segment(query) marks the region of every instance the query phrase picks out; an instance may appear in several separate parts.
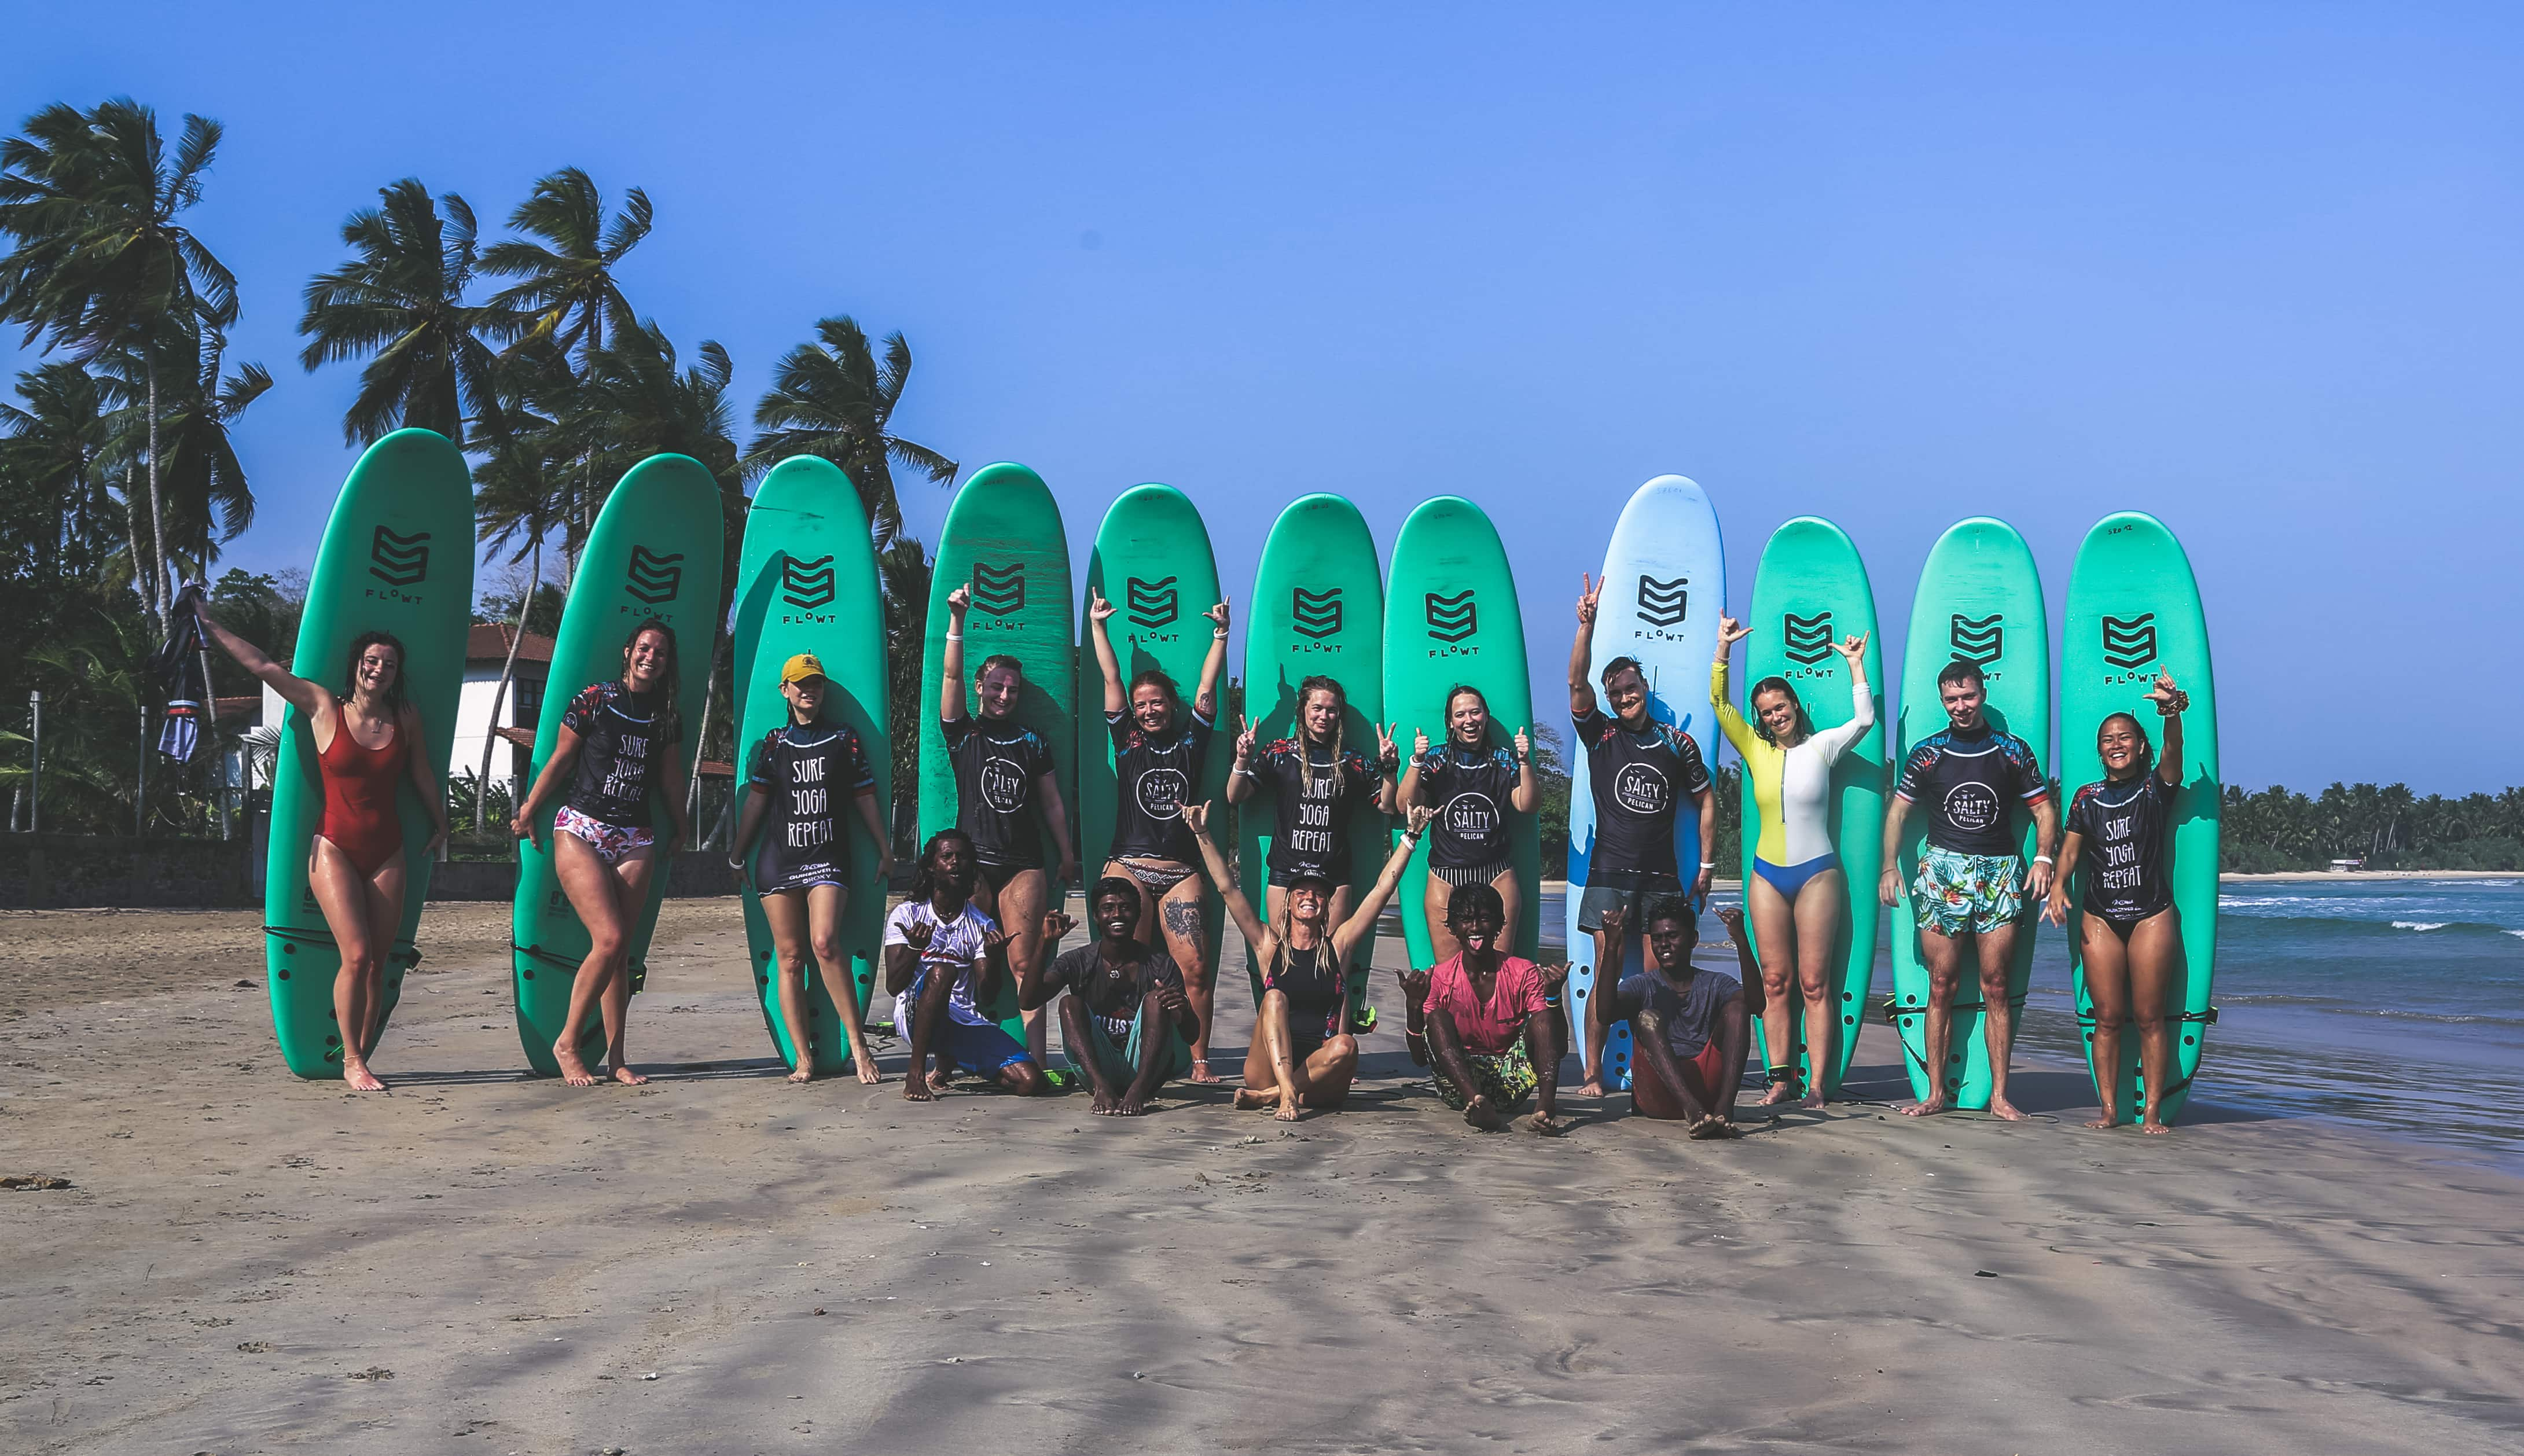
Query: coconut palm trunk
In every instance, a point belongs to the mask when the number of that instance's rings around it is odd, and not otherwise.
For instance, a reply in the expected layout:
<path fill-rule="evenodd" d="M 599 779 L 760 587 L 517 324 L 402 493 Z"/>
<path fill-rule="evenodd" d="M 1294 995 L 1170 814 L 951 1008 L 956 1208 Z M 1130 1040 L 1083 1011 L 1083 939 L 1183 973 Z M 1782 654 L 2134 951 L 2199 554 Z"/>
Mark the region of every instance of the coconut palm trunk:
<path fill-rule="evenodd" d="M 503 705 L 513 677 L 514 667 L 533 601 L 540 586 L 540 543 L 533 548 L 530 581 L 522 593 L 515 624 L 506 653 L 503 671 L 490 707 L 489 726 L 486 730 L 477 782 L 474 827 L 477 835 L 485 832 L 488 780 L 496 746 L 500 741 L 497 731 Z"/>

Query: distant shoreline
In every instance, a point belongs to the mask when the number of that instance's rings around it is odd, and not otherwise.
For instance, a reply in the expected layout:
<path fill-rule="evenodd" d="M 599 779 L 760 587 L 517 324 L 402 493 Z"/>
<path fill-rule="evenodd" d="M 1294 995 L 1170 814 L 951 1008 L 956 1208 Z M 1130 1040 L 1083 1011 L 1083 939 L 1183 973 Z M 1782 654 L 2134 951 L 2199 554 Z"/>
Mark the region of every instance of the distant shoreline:
<path fill-rule="evenodd" d="M 2329 871 L 2259 873 L 2221 872 L 2220 883 L 2270 884 L 2290 883 L 2353 883 L 2361 881 L 2413 880 L 2524 879 L 2524 871 L 2459 870 L 2395 870 Z"/>

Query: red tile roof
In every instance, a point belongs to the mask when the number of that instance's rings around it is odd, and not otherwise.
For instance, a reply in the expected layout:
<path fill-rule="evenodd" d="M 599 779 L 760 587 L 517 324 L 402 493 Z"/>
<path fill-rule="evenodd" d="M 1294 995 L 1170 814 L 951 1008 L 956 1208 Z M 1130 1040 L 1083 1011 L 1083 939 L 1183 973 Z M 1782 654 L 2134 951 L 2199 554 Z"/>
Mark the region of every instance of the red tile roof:
<path fill-rule="evenodd" d="M 496 663 L 506 660 L 513 628 L 508 624 L 473 624 L 469 630 L 467 645 L 467 663 L 491 662 Z M 517 658 L 519 662 L 549 663 L 552 657 L 553 638 L 528 631 L 518 646 Z"/>

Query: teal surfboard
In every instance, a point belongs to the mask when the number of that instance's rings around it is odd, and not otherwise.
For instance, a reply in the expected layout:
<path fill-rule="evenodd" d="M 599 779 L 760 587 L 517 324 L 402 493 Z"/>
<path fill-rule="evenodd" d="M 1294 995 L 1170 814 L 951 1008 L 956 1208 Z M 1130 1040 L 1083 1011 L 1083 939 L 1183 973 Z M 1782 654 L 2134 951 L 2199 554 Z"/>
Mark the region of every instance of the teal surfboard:
<path fill-rule="evenodd" d="M 1876 724 L 1839 758 L 1832 775 L 1831 835 L 1846 880 L 1842 934 L 1831 954 L 1834 1042 L 1822 1063 L 1826 1095 L 1836 1094 L 1855 1051 L 1874 966 L 1880 905 L 1876 891 L 1881 865 L 1885 792 L 1883 672 L 1871 585 L 1859 552 L 1844 531 L 1827 520 L 1805 515 L 1788 521 L 1773 534 L 1761 557 L 1748 613 L 1743 670 L 1730 687 L 1749 722 L 1754 716 L 1749 699 L 1754 684 L 1774 674 L 1791 681 L 1817 732 L 1848 723 L 1853 715 L 1848 667 L 1831 644 L 1856 634 L 1869 635 L 1864 662 L 1876 693 Z M 1742 782 L 1743 878 L 1750 892 L 1759 816 L 1750 776 Z M 1806 1040 L 1802 997 L 1793 994 L 1797 1063 L 1801 1079 L 1811 1087 L 1816 1065 Z M 1779 1063 L 1767 1046 L 1758 1017 L 1752 1031 L 1766 1066 Z"/>
<path fill-rule="evenodd" d="M 698 751 L 708 669 L 719 620 L 723 526 L 717 487 L 707 468 L 688 456 L 654 455 L 628 471 L 608 496 L 582 550 L 553 649 L 546 698 L 531 761 L 537 777 L 557 745 L 563 707 L 586 685 L 621 677 L 624 648 L 637 624 L 657 619 L 675 632 L 683 733 L 676 751 L 688 774 Z M 551 1050 L 566 1019 L 571 984 L 592 943 L 557 878 L 551 835 L 558 797 L 538 813 L 543 845 L 518 841 L 519 872 L 513 906 L 512 989 L 521 1046 L 538 1076 L 560 1074 Z M 659 863 L 629 949 L 635 992 L 645 978 L 645 956 L 667 883 L 666 864 Z M 590 1068 L 604 1059 L 603 1029 L 592 1013 L 579 1044 Z M 662 790 L 652 798 L 653 822 L 663 836 L 670 822 Z"/>
<path fill-rule="evenodd" d="M 1922 569 L 1907 635 L 1893 771 L 1919 741 L 1948 727 L 1935 678 L 1950 660 L 1977 662 L 1987 678 L 1986 717 L 1995 726 L 2024 739 L 2049 772 L 2051 683 L 2047 614 L 2039 575 L 2030 550 L 2013 527 L 1997 519 L 1973 516 L 1951 527 L 1935 544 Z M 1928 805 L 1914 805 L 1906 818 L 1897 861 L 1903 884 L 1903 902 L 1891 909 L 1893 995 L 1888 1009 L 1905 1046 L 1906 1066 L 1916 1094 L 1924 1100 L 1935 1087 L 1923 1057 L 1928 976 L 1919 956 L 1910 896 L 1929 813 Z M 1992 1092 L 1977 975 L 1968 946 L 1954 1003 L 1948 1064 L 1937 1072 L 1963 1108 L 1986 1108 Z M 2039 907 L 2028 901 L 2016 935 L 2009 989 L 2018 1027 L 2029 983 Z M 2020 858 L 2028 864 L 2038 849 L 2031 816 L 2019 806 L 2010 809 L 2021 822 Z"/>
<path fill-rule="evenodd" d="M 2182 546 L 2160 521 L 2142 512 L 2120 512 L 2096 524 L 2079 549 L 2068 587 L 2063 654 L 2061 766 L 2064 793 L 2105 777 L 2093 745 L 2102 720 L 2112 712 L 2131 712 L 2160 748 L 2161 721 L 2145 696 L 2159 672 L 2169 672 L 2190 701 L 2183 718 L 2182 781 L 2173 805 L 2167 862 L 2185 955 L 2167 1005 L 2181 1016 L 2174 1040 L 2175 1060 L 2160 1118 L 2169 1123 L 2181 1112 L 2195 1078 L 2211 1017 L 2221 806 L 2215 692 L 2209 643 L 2196 582 Z M 2119 1110 L 2130 1118 L 2142 1105 L 2136 1030 L 2123 1029 L 2118 1068 L 2095 1067 L 2089 1047 L 2090 1073 L 2117 1077 Z M 2072 966 L 2080 961 L 2082 887 L 2070 886 L 2067 935 Z M 2092 1042 L 2092 1008 L 2081 971 L 2072 975 L 2084 1039 Z"/>
<path fill-rule="evenodd" d="M 414 749 L 442 781 L 452 751 L 470 617 L 474 557 L 472 492 L 462 454 L 440 435 L 415 427 L 389 434 L 363 453 L 340 493 L 314 560 L 291 671 L 341 694 L 348 691 L 349 645 L 364 631 L 387 630 L 404 643 L 404 695 L 421 713 L 424 735 Z M 340 1079 L 344 1049 L 332 999 L 340 954 L 309 887 L 309 849 L 324 801 L 312 727 L 293 707 L 285 710 L 273 778 L 267 870 L 266 931 L 267 981 L 275 1033 L 287 1067 L 302 1079 Z M 402 920 L 386 963 L 379 1030 L 397 1004 L 405 974 L 417 960 L 416 930 L 434 863 L 423 851 L 435 823 L 407 780 L 397 794 L 407 875 Z"/>
<path fill-rule="evenodd" d="M 1117 606 L 1106 626 L 1125 681 L 1153 666 L 1177 681 L 1186 712 L 1192 706 L 1215 629 L 1205 614 L 1222 597 L 1209 536 L 1196 508 L 1177 488 L 1153 483 L 1135 486 L 1116 500 L 1100 524 L 1091 556 L 1086 587 Z M 1078 717 L 1083 875 L 1095 876 L 1108 859 L 1114 833 L 1117 786 L 1114 751 L 1103 712 L 1104 681 L 1082 598 L 1079 625 Z M 1201 782 L 1186 799 L 1212 805 L 1214 834 L 1225 817 L 1218 812 L 1233 754 L 1232 722 L 1221 723 L 1205 757 Z M 1215 973 L 1223 910 L 1215 895 L 1201 896 L 1205 955 Z M 1226 684 L 1219 684 L 1222 715 Z"/>
<path fill-rule="evenodd" d="M 1444 741 L 1444 696 L 1457 683 L 1478 687 L 1490 704 L 1496 746 L 1506 747 L 1516 729 L 1530 727 L 1531 698 L 1525 635 L 1514 574 L 1496 530 L 1479 507 L 1462 497 L 1444 496 L 1426 501 L 1408 516 L 1394 544 L 1384 626 L 1384 708 L 1405 750 L 1425 731 L 1432 744 Z M 1538 817 L 1509 813 L 1510 855 L 1525 900 L 1511 940 L 1516 953 L 1531 958 L 1537 951 L 1540 919 Z M 1430 847 L 1425 837 L 1406 866 L 1397 895 L 1410 963 L 1419 968 L 1434 963 L 1424 905 Z"/>
<path fill-rule="evenodd" d="M 958 823 L 957 784 L 939 724 L 938 706 L 949 610 L 946 598 L 959 585 L 972 590 L 965 625 L 965 682 L 970 709 L 971 674 L 988 655 L 1014 655 L 1024 666 L 1025 686 L 1016 715 L 1047 745 L 1074 827 L 1078 808 L 1077 745 L 1080 717 L 1069 550 L 1059 507 L 1039 475 L 1022 464 L 1000 461 L 980 470 L 958 491 L 940 537 L 928 611 L 916 740 L 919 756 L 918 841 Z M 1013 981 L 1003 976 L 999 998 L 990 1009 L 1010 1036 L 1024 1043 Z M 1058 855 L 1046 846 L 1046 855 L 1056 869 Z M 890 1006 L 873 1014 L 891 1018 Z"/>
<path fill-rule="evenodd" d="M 858 734 L 877 778 L 881 822 L 890 797 L 892 747 L 888 716 L 885 635 L 878 568 L 866 515 L 851 483 L 838 466 L 819 457 L 794 457 L 773 467 L 756 491 L 748 513 L 734 609 L 732 657 L 740 789 L 756 746 L 790 717 L 778 677 L 789 656 L 811 652 L 823 664 L 828 681 L 822 716 Z M 848 785 L 831 788 L 835 820 L 846 838 L 849 897 L 840 933 L 864 1008 L 869 1004 L 888 890 L 876 878 L 879 848 L 867 834 Z M 743 897 L 752 969 L 769 1034 L 782 1059 L 794 1070 L 801 1061 L 780 1012 L 775 946 L 749 867 Z M 810 1066 L 820 1075 L 849 1070 L 849 1045 L 840 1015 L 817 968 L 810 964 L 805 975 Z"/>
<path fill-rule="evenodd" d="M 1295 736 L 1296 689 L 1308 677 L 1321 674 L 1340 682 L 1348 701 L 1343 745 L 1376 759 L 1376 733 L 1383 714 L 1383 586 L 1375 543 L 1359 510 L 1342 496 L 1317 493 L 1303 497 L 1284 510 L 1265 542 L 1251 599 L 1244 608 L 1244 715 L 1259 723 L 1259 743 Z M 1265 905 L 1266 859 L 1275 836 L 1277 806 L 1264 798 L 1239 805 L 1240 870 L 1247 898 L 1258 908 Z M 1361 898 L 1372 887 L 1392 845 L 1385 816 L 1359 806 L 1350 818 L 1351 886 Z M 1373 934 L 1359 945 L 1350 962 L 1349 981 L 1353 1021 L 1366 1004 Z M 1262 993 L 1257 962 L 1248 946 L 1247 969 L 1257 1006 Z"/>

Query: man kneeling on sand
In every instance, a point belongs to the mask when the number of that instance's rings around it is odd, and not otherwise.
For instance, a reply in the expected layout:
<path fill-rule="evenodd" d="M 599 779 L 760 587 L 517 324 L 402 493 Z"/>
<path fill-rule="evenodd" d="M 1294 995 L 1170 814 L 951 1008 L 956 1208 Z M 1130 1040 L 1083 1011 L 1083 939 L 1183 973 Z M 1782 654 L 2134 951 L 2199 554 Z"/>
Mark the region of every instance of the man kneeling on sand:
<path fill-rule="evenodd" d="M 1632 1022 L 1632 1106 L 1641 1116 L 1685 1122 L 1694 1139 L 1734 1137 L 1738 1132 L 1731 1121 L 1749 1039 L 1749 1014 L 1741 981 L 1722 973 L 1695 968 L 1690 958 L 1698 938 L 1696 917 L 1682 898 L 1669 896 L 1647 905 L 1645 930 L 1651 968 L 1622 979 L 1614 994 L 1591 996 L 1583 1096 L 1602 1096 L 1601 1052 L 1615 1021 L 1626 1017 Z M 1746 958 L 1738 929 L 1739 964 Z"/>
<path fill-rule="evenodd" d="M 1061 993 L 1059 1015 L 1066 1049 L 1084 1070 L 1092 1090 L 1092 1110 L 1097 1115 L 1141 1116 L 1160 1085 L 1189 1073 L 1200 1023 L 1189 1000 L 1183 973 L 1167 953 L 1135 939 L 1141 900 L 1134 882 L 1114 875 L 1098 881 L 1091 893 L 1088 910 L 1100 939 L 1060 955 L 1046 970 L 1020 987 L 1020 1009 L 1031 1013 Z M 1044 941 L 1054 945 L 1074 927 L 1066 913 L 1055 912 L 1045 920 Z"/>
<path fill-rule="evenodd" d="M 1568 1126 L 1557 1116 L 1556 1093 L 1561 1048 L 1556 1020 L 1547 999 L 1569 973 L 1566 964 L 1546 967 L 1503 952 L 1500 939 L 1505 932 L 1503 897 L 1489 883 L 1477 881 L 1455 887 L 1448 899 L 1447 923 L 1463 949 L 1431 972 L 1413 971 L 1403 977 L 1407 1007 L 1406 1041 L 1417 1064 L 1434 1063 L 1434 1083 L 1442 1098 L 1478 1130 L 1497 1131 L 1530 1092 L 1537 1094 L 1538 1109 L 1527 1125 L 1538 1135 L 1553 1136 Z"/>
<path fill-rule="evenodd" d="M 1005 1090 L 1025 1096 L 1040 1093 L 1048 1086 L 1042 1068 L 981 1006 L 995 1000 L 1000 979 L 1007 974 L 1007 934 L 970 901 L 979 866 L 971 839 L 959 828 L 935 833 L 925 847 L 908 897 L 888 918 L 883 946 L 888 991 L 897 996 L 898 1028 L 908 1033 L 912 1058 L 903 1095 L 910 1100 L 930 1100 L 946 1089 L 952 1068 L 960 1064 L 993 1079 Z M 935 1077 L 927 1071 L 933 1047 L 940 1058 Z"/>

